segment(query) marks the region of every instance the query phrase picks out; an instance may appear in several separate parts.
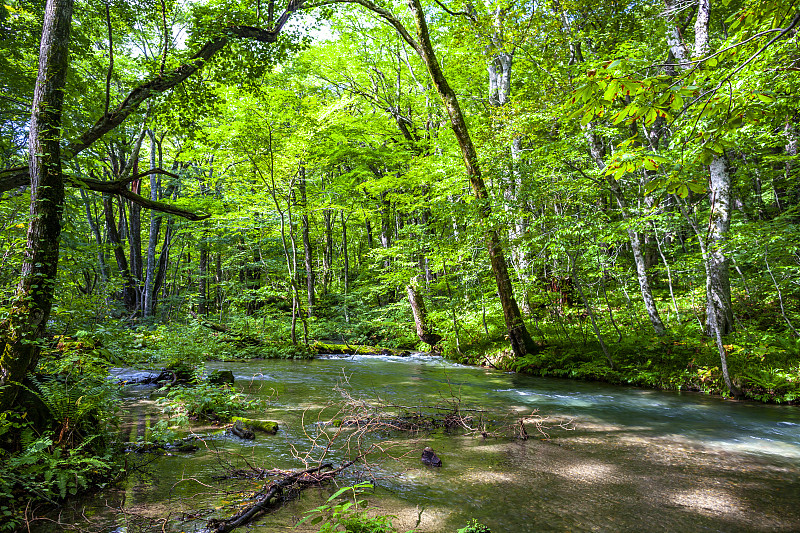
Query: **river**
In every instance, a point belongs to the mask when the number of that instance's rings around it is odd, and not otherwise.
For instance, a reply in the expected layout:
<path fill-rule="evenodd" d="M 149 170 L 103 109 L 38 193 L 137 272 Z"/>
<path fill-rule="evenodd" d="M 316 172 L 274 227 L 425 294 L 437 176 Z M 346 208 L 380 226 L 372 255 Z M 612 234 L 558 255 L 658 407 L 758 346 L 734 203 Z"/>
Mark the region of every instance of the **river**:
<path fill-rule="evenodd" d="M 458 401 L 463 408 L 483 407 L 485 417 L 500 420 L 505 412 L 513 419 L 536 412 L 548 427 L 549 440 L 529 426 L 529 440 L 446 434 L 438 430 L 401 439 L 397 448 L 391 448 L 391 435 L 382 434 L 366 440 L 387 447 L 392 455 L 408 454 L 395 460 L 370 459 L 371 474 L 378 476 L 378 490 L 366 498 L 383 512 L 396 516 L 395 523 L 403 531 L 416 526 L 419 532 L 454 532 L 474 517 L 497 533 L 560 531 L 800 531 L 800 413 L 797 407 L 764 405 L 734 401 L 692 393 L 675 393 L 527 376 L 453 364 L 434 357 L 419 354 L 404 358 L 388 356 L 323 357 L 309 361 L 270 360 L 208 364 L 208 369 L 232 369 L 240 389 L 268 399 L 268 408 L 252 417 L 279 421 L 280 430 L 276 436 L 259 435 L 254 443 L 225 436 L 206 440 L 198 452 L 159 457 L 140 453 L 131 460 L 140 466 L 121 489 L 109 490 L 60 514 L 60 522 L 80 524 L 93 531 L 198 531 L 208 516 L 227 516 L 242 499 L 241 490 L 255 490 L 264 482 L 217 480 L 229 465 L 289 469 L 303 466 L 296 457 L 313 448 L 307 437 L 319 429 L 318 420 L 335 418 L 342 388 L 355 397 L 408 406 L 429 406 Z M 324 502 L 332 488 L 306 490 L 300 498 L 256 522 L 254 531 L 314 531 L 292 528 L 304 512 Z M 126 389 L 127 430 L 134 434 L 154 412 L 152 387 L 136 386 Z M 430 445 L 444 462 L 440 469 L 421 464 L 420 451 Z M 341 480 L 345 484 L 357 482 L 362 469 Z M 118 368 L 116 375 L 131 378 L 136 373 Z M 331 452 L 328 459 L 343 460 L 345 452 Z"/>

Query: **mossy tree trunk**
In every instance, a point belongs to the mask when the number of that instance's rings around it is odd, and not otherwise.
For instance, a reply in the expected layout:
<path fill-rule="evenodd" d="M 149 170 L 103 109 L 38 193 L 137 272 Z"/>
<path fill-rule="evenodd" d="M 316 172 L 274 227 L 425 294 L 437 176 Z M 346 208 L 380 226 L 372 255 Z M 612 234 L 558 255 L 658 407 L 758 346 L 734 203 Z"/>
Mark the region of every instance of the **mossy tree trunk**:
<path fill-rule="evenodd" d="M 0 359 L 0 410 L 7 410 L 16 399 L 17 385 L 36 364 L 40 350 L 40 340 L 44 335 L 51 310 L 59 255 L 59 242 L 64 201 L 64 184 L 61 159 L 61 127 L 64 87 L 69 60 L 69 42 L 73 0 L 48 0 L 45 10 L 37 78 L 35 86 L 29 135 L 31 204 L 26 249 L 23 260 L 20 280 L 9 317 L 2 323 L 2 355 Z"/>

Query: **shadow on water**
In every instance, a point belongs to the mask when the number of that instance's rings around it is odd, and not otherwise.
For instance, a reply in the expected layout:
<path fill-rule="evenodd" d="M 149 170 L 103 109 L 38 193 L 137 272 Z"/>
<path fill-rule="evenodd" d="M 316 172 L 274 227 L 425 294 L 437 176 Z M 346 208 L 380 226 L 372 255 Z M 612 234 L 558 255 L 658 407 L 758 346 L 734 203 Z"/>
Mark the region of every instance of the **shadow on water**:
<path fill-rule="evenodd" d="M 575 430 L 551 429 L 550 440 L 515 441 L 435 434 L 419 435 L 409 442 L 410 455 L 377 465 L 379 488 L 369 501 L 397 518 L 394 523 L 404 531 L 418 524 L 419 532 L 453 532 L 474 517 L 496 532 L 583 531 L 800 531 L 800 417 L 797 408 L 740 403 L 694 394 L 668 393 L 554 379 L 535 378 L 457 365 L 420 355 L 402 359 L 382 356 L 330 357 L 309 362 L 262 361 L 208 364 L 209 369 L 223 367 L 233 370 L 240 388 L 271 398 L 270 408 L 256 416 L 280 421 L 281 432 L 249 444 L 227 436 L 207 440 L 200 452 L 166 457 L 132 456 L 131 460 L 143 463 L 122 490 L 107 491 L 73 511 L 62 510 L 60 521 L 77 525 L 82 531 L 196 531 L 213 512 L 225 515 L 263 482 L 215 480 L 226 463 L 286 468 L 300 467 L 291 450 L 307 447 L 302 417 L 338 400 L 333 389 L 345 379 L 358 394 L 402 405 L 430 405 L 453 401 L 522 416 L 535 411 L 554 420 L 574 419 Z M 255 531 L 314 531 L 292 528 L 303 512 L 325 501 L 330 489 L 314 489 L 253 525 Z M 132 390 L 130 422 L 151 410 L 150 389 Z M 440 469 L 426 467 L 419 462 L 419 450 L 431 445 L 445 463 Z M 46 521 L 36 521 L 31 530 L 47 530 Z"/>

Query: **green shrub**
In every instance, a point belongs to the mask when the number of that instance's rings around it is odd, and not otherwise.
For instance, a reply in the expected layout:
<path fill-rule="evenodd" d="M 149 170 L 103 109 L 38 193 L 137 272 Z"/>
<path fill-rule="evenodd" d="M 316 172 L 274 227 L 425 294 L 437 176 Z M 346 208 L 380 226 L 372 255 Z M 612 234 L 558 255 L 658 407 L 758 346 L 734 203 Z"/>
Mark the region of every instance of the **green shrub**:
<path fill-rule="evenodd" d="M 194 387 L 178 386 L 169 388 L 166 397 L 159 399 L 157 403 L 173 424 L 180 425 L 185 423 L 191 418 L 204 418 L 210 420 L 226 420 L 234 416 L 242 414 L 246 410 L 259 406 L 259 401 L 235 390 L 228 386 L 221 386 L 212 385 L 204 381 L 199 381 Z"/>
<path fill-rule="evenodd" d="M 91 433 L 89 428 L 84 427 L 80 443 L 72 448 L 66 446 L 69 439 L 59 438 L 58 434 L 50 430 L 38 435 L 22 415 L 10 412 L 0 414 L 0 437 L 10 432 L 17 433 L 21 442 L 21 450 L 15 453 L 0 451 L 0 532 L 15 531 L 22 523 L 21 513 L 30 502 L 43 501 L 54 503 L 88 490 L 103 486 L 120 471 L 113 450 L 103 442 L 109 437 L 101 428 L 99 432 Z"/>
<path fill-rule="evenodd" d="M 467 526 L 463 528 L 457 530 L 457 533 L 491 533 L 491 530 L 486 526 L 478 522 L 473 518 Z"/>
<path fill-rule="evenodd" d="M 370 483 L 364 482 L 355 485 L 341 488 L 328 498 L 326 503 L 312 510 L 306 512 L 306 516 L 297 525 L 307 522 L 311 525 L 320 525 L 319 533 L 333 533 L 337 532 L 356 533 L 396 533 L 397 531 L 392 524 L 394 516 L 381 515 L 369 516 L 370 509 L 365 500 L 358 500 L 359 496 L 372 487 Z M 336 500 L 346 493 L 352 496 L 352 500 L 348 499 L 337 503 Z M 413 533 L 412 530 L 405 533 Z"/>

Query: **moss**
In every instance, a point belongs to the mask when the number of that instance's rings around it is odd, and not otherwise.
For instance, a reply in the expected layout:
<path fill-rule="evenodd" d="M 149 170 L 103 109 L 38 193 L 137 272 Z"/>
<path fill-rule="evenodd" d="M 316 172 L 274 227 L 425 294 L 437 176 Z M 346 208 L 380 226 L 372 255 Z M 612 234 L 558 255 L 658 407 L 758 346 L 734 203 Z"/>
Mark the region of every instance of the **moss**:
<path fill-rule="evenodd" d="M 368 345 L 360 345 L 354 344 L 350 345 L 342 344 L 330 344 L 317 341 L 309 348 L 316 354 L 338 354 L 359 355 L 378 354 L 380 353 L 390 355 L 408 355 L 408 352 L 400 350 L 382 348 Z"/>
<path fill-rule="evenodd" d="M 276 434 L 279 428 L 278 423 L 274 421 L 257 420 L 243 417 L 233 417 L 229 420 L 234 423 L 240 422 L 245 426 L 269 434 Z"/>

